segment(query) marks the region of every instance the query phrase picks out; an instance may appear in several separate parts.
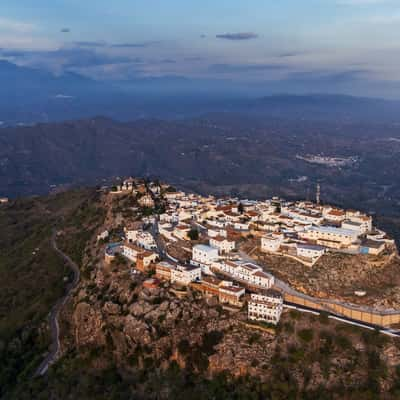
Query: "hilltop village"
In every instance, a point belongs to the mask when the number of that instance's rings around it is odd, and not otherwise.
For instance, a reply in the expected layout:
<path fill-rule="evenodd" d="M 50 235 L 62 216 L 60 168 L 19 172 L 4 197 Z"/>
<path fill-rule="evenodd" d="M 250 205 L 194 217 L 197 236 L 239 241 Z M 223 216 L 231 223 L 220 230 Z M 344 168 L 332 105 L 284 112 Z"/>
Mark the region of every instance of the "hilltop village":
<path fill-rule="evenodd" d="M 394 241 L 373 225 L 372 217 L 355 210 L 344 210 L 328 205 L 303 201 L 292 202 L 277 198 L 262 201 L 240 200 L 236 198 L 219 199 L 181 192 L 166 184 L 130 178 L 112 189 L 108 194 L 113 197 L 131 195 L 135 200 L 129 208 L 136 217 L 139 210 L 140 217 L 131 218 L 127 215 L 120 222 L 121 230 L 116 241 L 109 229 L 99 233 L 97 240 L 105 245 L 105 262 L 110 265 L 116 257 L 121 257 L 131 264 L 131 274 L 147 273 L 149 277 L 144 284 L 148 288 L 158 287 L 164 281 L 169 281 L 177 291 L 189 287 L 208 296 L 215 296 L 224 307 L 239 309 L 246 307 L 249 320 L 274 325 L 278 323 L 283 310 L 285 294 L 292 292 L 285 283 L 278 280 L 263 265 L 259 265 L 251 256 L 252 251 L 293 259 L 307 267 L 312 269 L 322 256 L 332 254 L 346 254 L 376 257 L 395 251 Z M 257 244 L 251 252 L 243 250 L 243 245 L 250 239 Z"/>

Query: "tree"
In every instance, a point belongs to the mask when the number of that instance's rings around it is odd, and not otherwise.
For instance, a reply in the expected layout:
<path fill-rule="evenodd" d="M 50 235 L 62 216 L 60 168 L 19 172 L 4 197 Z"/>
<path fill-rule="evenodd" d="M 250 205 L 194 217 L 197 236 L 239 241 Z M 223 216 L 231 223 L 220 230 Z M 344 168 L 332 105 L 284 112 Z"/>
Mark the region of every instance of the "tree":
<path fill-rule="evenodd" d="M 241 214 L 245 213 L 244 212 L 244 207 L 242 203 L 240 202 L 238 205 L 238 212 Z"/>
<path fill-rule="evenodd" d="M 199 233 L 197 229 L 193 228 L 189 231 L 188 235 L 189 237 L 192 241 L 200 239 L 199 238 Z"/>

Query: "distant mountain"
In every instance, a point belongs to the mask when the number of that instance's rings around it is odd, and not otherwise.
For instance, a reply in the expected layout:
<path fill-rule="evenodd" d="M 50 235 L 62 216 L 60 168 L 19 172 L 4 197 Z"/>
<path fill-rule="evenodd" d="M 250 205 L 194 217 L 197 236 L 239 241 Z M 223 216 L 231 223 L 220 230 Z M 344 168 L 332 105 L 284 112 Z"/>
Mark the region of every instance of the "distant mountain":
<path fill-rule="evenodd" d="M 315 121 L 263 118 L 252 115 L 243 116 L 232 113 L 219 113 L 200 118 L 179 121 L 145 120 L 123 123 L 104 118 L 37 125 L 26 127 L 0 129 L 0 196 L 12 196 L 46 193 L 57 187 L 103 182 L 119 176 L 155 176 L 184 188 L 205 192 L 213 192 L 220 195 L 233 193 L 256 198 L 280 194 L 286 197 L 306 197 L 314 194 L 317 181 L 321 183 L 324 199 L 345 205 L 372 210 L 397 210 L 400 187 L 397 170 L 400 153 L 400 132 L 397 124 L 384 124 Z M 349 159 L 348 166 L 334 168 L 312 162 L 313 156 L 319 155 Z"/>
<path fill-rule="evenodd" d="M 387 121 L 400 121 L 399 110 L 400 112 L 400 101 L 396 101 L 372 98 L 357 97 L 342 95 L 319 94 L 299 95 L 283 94 L 285 95 L 274 95 L 251 101 L 244 107 L 248 112 L 257 113 L 265 113 L 271 116 L 282 118 L 292 118 L 333 120 L 334 121 L 338 119 L 353 121 L 374 121 L 378 122 Z"/>
<path fill-rule="evenodd" d="M 46 96 L 49 97 L 59 94 L 71 95 L 77 95 L 86 90 L 92 90 L 99 89 L 102 85 L 95 81 L 72 72 L 63 74 L 58 76 L 43 70 L 19 66 L 4 60 L 0 60 L 0 79 L 2 87 L 0 99 L 5 102 L 6 95 L 19 100 L 24 100 L 27 102 L 34 100 L 34 96 L 41 98 Z"/>
<path fill-rule="evenodd" d="M 193 79 L 177 76 L 171 76 L 136 78 L 126 81 L 104 82 L 96 81 L 72 72 L 56 75 L 43 70 L 15 65 L 7 61 L 0 61 L 0 121 L 7 125 L 27 124 L 87 118 L 100 115 L 123 121 L 141 118 L 155 118 L 172 119 L 193 117 L 208 113 L 223 112 L 239 113 L 268 118 L 308 119 L 332 121 L 381 121 L 399 122 L 400 102 L 336 95 L 317 94 L 303 95 L 272 95 L 261 97 L 260 93 L 275 93 L 277 89 L 276 83 L 260 83 L 257 87 L 222 79 Z"/>
<path fill-rule="evenodd" d="M 18 66 L 6 61 L 0 61 L 0 80 L 1 84 L 0 101 L 0 120 L 8 124 L 43 122 L 51 120 L 74 118 L 93 115 L 99 108 L 97 99 L 106 98 L 106 95 L 117 91 L 108 85 L 95 81 L 72 72 L 56 75 L 40 69 Z"/>

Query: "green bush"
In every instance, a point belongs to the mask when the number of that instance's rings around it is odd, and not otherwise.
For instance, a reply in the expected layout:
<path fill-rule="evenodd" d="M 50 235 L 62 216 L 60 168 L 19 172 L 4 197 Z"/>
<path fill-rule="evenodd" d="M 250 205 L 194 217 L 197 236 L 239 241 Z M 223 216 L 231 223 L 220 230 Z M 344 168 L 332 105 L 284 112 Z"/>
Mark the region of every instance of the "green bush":
<path fill-rule="evenodd" d="M 303 341 L 307 343 L 311 342 L 313 340 L 314 334 L 313 330 L 311 329 L 303 329 L 298 332 L 298 334 L 299 338 Z"/>

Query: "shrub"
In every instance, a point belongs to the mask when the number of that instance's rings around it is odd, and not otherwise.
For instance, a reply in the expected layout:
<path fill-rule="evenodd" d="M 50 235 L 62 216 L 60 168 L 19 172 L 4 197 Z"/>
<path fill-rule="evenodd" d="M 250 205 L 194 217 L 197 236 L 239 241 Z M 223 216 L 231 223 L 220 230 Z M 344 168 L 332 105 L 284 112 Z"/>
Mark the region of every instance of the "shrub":
<path fill-rule="evenodd" d="M 197 229 L 192 228 L 188 233 L 189 238 L 193 241 L 198 240 L 199 238 L 199 233 Z"/>
<path fill-rule="evenodd" d="M 322 310 L 319 316 L 319 321 L 320 323 L 325 325 L 329 324 L 329 314 L 327 312 L 323 311 Z"/>
<path fill-rule="evenodd" d="M 352 344 L 350 340 L 345 336 L 341 335 L 337 335 L 335 338 L 335 342 L 338 347 L 344 350 L 347 350 L 352 348 Z"/>
<path fill-rule="evenodd" d="M 251 345 L 255 343 L 259 342 L 261 335 L 258 333 L 254 333 L 249 337 L 248 341 L 249 345 Z"/>
<path fill-rule="evenodd" d="M 314 336 L 314 334 L 312 330 L 310 329 L 303 329 L 298 332 L 298 334 L 299 338 L 303 341 L 307 343 L 311 342 Z"/>
<path fill-rule="evenodd" d="M 183 355 L 187 355 L 190 351 L 190 344 L 188 340 L 186 339 L 182 339 L 178 344 L 178 349 L 179 353 Z"/>
<path fill-rule="evenodd" d="M 203 336 L 202 346 L 202 350 L 208 355 L 210 355 L 214 354 L 214 347 L 222 340 L 223 336 L 224 336 L 222 332 L 213 330 L 207 333 Z"/>

